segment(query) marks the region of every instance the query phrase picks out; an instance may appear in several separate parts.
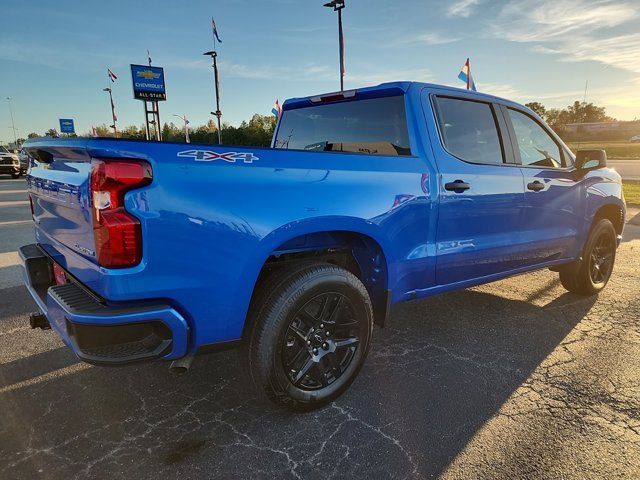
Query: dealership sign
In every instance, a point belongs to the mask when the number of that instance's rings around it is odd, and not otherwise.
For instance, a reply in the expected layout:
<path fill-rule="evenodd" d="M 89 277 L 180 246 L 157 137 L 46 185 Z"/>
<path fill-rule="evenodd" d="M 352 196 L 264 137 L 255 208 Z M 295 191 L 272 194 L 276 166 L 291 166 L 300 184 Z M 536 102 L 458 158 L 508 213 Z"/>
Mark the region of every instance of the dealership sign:
<path fill-rule="evenodd" d="M 72 134 L 75 133 L 74 123 L 74 119 L 59 119 L 60 131 L 62 133 Z"/>
<path fill-rule="evenodd" d="M 166 100 L 166 94 L 164 78 L 164 72 L 162 67 L 157 67 L 141 65 L 136 65 L 132 64 L 131 68 L 133 87 L 134 98 L 149 101 L 162 101 Z"/>

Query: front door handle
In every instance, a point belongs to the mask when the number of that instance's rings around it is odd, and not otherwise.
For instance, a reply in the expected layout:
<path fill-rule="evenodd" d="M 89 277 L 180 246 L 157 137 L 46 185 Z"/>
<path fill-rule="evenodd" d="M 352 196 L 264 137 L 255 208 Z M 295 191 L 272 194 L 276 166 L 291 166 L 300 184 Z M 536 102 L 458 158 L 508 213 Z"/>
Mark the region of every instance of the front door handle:
<path fill-rule="evenodd" d="M 537 180 L 535 181 L 527 184 L 527 186 L 528 190 L 535 191 L 540 191 L 544 189 L 544 184 Z"/>
<path fill-rule="evenodd" d="M 462 181 L 463 180 L 455 180 L 454 182 L 450 182 L 445 184 L 445 190 L 452 191 L 459 193 L 466 190 L 470 189 L 470 184 Z"/>

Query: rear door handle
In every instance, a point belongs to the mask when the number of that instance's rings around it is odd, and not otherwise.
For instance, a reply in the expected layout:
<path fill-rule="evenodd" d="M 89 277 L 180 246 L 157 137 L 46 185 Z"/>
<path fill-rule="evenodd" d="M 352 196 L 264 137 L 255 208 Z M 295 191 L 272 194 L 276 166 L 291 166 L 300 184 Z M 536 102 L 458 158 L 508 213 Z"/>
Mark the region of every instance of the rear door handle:
<path fill-rule="evenodd" d="M 545 189 L 544 184 L 537 180 L 535 181 L 527 184 L 527 186 L 528 190 L 535 191 L 537 191 L 535 192 Z"/>
<path fill-rule="evenodd" d="M 461 180 L 455 180 L 454 182 L 450 182 L 445 184 L 445 190 L 452 191 L 459 193 L 463 191 L 467 190 L 471 188 L 469 183 L 464 182 Z"/>

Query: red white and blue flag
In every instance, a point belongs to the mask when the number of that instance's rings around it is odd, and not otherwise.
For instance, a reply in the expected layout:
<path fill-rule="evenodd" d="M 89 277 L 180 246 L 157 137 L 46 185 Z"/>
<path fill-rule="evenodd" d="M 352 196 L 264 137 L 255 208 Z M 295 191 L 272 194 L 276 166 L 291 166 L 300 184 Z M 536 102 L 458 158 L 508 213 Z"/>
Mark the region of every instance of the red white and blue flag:
<path fill-rule="evenodd" d="M 222 41 L 219 36 L 216 24 L 213 17 L 211 19 L 214 38 L 215 40 L 216 38 L 218 42 L 222 43 Z"/>
<path fill-rule="evenodd" d="M 470 62 L 468 57 L 460 72 L 458 76 L 459 79 L 466 83 L 467 90 L 477 91 L 474 80 L 471 74 L 470 67 Z"/>
<path fill-rule="evenodd" d="M 108 68 L 108 75 L 111 81 L 112 82 L 116 82 L 114 81 L 118 78 L 117 75 Z"/>
<path fill-rule="evenodd" d="M 274 106 L 272 109 L 272 114 L 278 118 L 281 116 L 282 110 L 278 99 L 277 99 L 274 104 Z"/>

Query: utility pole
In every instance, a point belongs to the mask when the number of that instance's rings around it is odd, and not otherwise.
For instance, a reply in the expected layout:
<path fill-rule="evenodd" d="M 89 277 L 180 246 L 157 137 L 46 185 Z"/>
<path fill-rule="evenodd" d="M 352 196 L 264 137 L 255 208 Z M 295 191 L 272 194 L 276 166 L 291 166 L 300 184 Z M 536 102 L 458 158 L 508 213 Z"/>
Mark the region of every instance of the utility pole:
<path fill-rule="evenodd" d="M 338 13 L 338 29 L 340 72 L 340 91 L 344 91 L 345 62 L 345 54 L 344 37 L 342 19 L 342 11 L 345 7 L 345 0 L 333 0 L 323 5 L 325 6 L 323 7 L 334 8 L 332 9 Z"/>
<path fill-rule="evenodd" d="M 7 95 L 6 99 L 8 103 L 12 125 L 11 127 L 13 131 L 14 141 L 15 146 L 17 147 L 17 136 L 12 107 L 11 100 L 13 99 Z"/>
<path fill-rule="evenodd" d="M 180 118 L 184 123 L 185 139 L 186 143 L 190 143 L 189 131 L 188 126 L 189 122 L 186 116 L 187 115 L 182 115 L 182 116 L 175 114 L 172 116 Z"/>

